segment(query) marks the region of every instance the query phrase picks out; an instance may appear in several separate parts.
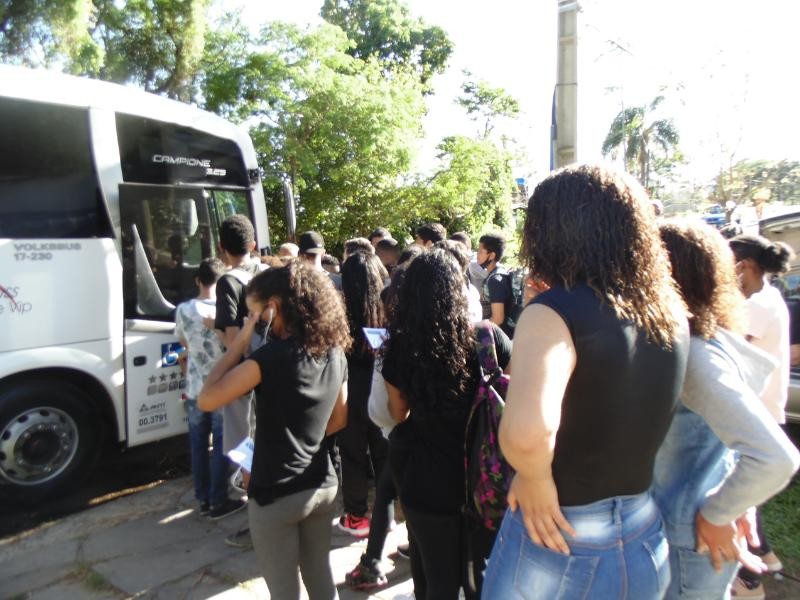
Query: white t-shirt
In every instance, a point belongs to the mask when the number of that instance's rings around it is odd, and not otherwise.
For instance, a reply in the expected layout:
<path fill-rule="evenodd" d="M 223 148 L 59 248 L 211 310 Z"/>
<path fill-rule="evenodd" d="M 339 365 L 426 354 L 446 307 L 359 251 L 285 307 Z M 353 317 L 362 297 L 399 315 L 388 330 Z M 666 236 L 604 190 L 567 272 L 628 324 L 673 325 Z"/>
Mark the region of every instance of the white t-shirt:
<path fill-rule="evenodd" d="M 466 287 L 466 293 L 468 301 L 468 311 L 470 322 L 474 323 L 483 320 L 483 309 L 481 303 L 479 290 L 470 282 Z"/>
<path fill-rule="evenodd" d="M 778 423 L 784 423 L 790 373 L 790 336 L 789 313 L 785 302 L 779 291 L 771 285 L 764 285 L 763 289 L 751 295 L 746 302 L 748 319 L 746 333 L 750 337 L 753 344 L 770 354 L 779 363 L 771 374 L 761 397 L 768 410 Z"/>
<path fill-rule="evenodd" d="M 203 319 L 207 317 L 214 319 L 216 311 L 216 300 L 212 298 L 203 300 L 195 299 L 179 304 L 176 310 L 176 334 L 187 342 L 188 352 L 186 396 L 191 399 L 197 398 L 210 371 L 216 362 L 224 353 L 224 348 L 214 332 L 203 324 Z"/>

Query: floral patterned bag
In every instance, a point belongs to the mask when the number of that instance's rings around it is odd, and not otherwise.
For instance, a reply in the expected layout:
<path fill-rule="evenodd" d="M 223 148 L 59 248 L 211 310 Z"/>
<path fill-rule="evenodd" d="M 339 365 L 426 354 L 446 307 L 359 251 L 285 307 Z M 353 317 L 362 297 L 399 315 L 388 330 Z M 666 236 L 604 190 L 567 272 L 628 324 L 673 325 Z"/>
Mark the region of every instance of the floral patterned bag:
<path fill-rule="evenodd" d="M 492 326 L 487 320 L 475 325 L 475 331 L 481 375 L 467 422 L 465 440 L 466 501 L 465 513 L 472 516 L 487 530 L 497 531 L 507 508 L 507 494 L 514 471 L 501 455 L 498 438 L 499 424 L 510 377 L 503 373 L 498 364 Z"/>

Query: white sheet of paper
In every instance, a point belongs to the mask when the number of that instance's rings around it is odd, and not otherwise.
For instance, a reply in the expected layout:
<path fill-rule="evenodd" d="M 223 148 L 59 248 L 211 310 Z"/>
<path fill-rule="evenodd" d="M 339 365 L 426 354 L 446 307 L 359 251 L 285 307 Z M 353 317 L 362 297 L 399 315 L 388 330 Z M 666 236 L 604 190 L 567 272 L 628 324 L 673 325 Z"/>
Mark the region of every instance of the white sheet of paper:
<path fill-rule="evenodd" d="M 386 339 L 387 333 L 385 328 L 374 328 L 362 327 L 363 331 L 369 343 L 373 350 L 377 350 L 382 346 Z"/>
<path fill-rule="evenodd" d="M 236 447 L 228 452 L 230 459 L 241 466 L 246 471 L 251 472 L 252 468 L 254 441 L 251 437 L 247 437 Z"/>

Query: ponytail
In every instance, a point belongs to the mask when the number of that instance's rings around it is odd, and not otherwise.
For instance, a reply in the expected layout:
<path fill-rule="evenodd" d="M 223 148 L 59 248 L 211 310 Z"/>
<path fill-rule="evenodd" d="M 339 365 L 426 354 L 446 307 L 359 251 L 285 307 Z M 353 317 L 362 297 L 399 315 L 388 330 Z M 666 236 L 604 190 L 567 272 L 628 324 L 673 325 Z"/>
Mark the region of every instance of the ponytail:
<path fill-rule="evenodd" d="M 764 272 L 772 274 L 781 274 L 787 272 L 790 265 L 790 261 L 794 258 L 795 254 L 791 248 L 783 242 L 771 242 L 762 236 L 754 235 L 740 235 L 730 240 L 730 246 L 737 261 L 748 259 L 752 259 Z"/>

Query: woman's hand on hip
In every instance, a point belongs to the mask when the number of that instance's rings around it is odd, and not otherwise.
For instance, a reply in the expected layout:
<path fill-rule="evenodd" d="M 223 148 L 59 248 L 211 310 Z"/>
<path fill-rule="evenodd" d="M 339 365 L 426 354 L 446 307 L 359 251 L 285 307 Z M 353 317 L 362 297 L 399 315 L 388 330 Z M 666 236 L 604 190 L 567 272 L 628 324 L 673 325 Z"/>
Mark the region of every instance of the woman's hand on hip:
<path fill-rule="evenodd" d="M 518 472 L 512 480 L 508 495 L 508 504 L 512 511 L 521 510 L 524 523 L 531 539 L 535 543 L 569 556 L 570 550 L 562 534 L 563 531 L 576 538 L 576 533 L 564 516 L 560 509 L 556 487 L 551 476 L 540 479 L 527 478 Z"/>

